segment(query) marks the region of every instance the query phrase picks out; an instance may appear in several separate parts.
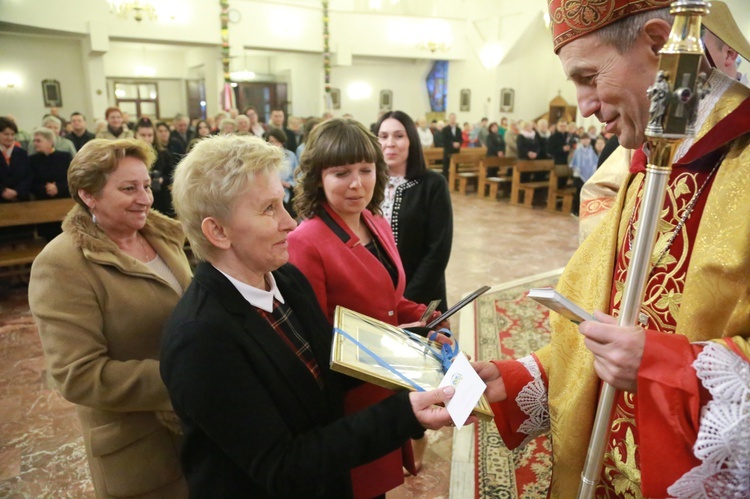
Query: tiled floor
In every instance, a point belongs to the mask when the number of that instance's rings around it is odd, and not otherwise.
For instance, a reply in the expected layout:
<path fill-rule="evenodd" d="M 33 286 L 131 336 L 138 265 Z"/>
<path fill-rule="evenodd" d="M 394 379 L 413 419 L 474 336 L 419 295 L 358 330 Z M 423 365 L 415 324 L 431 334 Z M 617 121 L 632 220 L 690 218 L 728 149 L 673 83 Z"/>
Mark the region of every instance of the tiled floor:
<path fill-rule="evenodd" d="M 22 290 L 12 289 L 0 281 L 0 497 L 18 498 L 37 497 L 93 497 L 74 408 L 50 388 L 39 341 Z M 577 246 L 577 221 L 569 216 L 510 206 L 506 200 L 495 202 L 459 195 L 454 196 L 454 240 L 451 260 L 447 272 L 449 302 L 454 303 L 462 295 L 482 285 L 492 285 L 564 266 Z M 388 494 L 389 499 L 412 498 L 449 498 L 452 428 L 426 434 L 429 441 L 423 469 L 419 476 L 407 478 L 404 485 Z M 453 328 L 458 330 L 458 319 L 453 321 Z"/>

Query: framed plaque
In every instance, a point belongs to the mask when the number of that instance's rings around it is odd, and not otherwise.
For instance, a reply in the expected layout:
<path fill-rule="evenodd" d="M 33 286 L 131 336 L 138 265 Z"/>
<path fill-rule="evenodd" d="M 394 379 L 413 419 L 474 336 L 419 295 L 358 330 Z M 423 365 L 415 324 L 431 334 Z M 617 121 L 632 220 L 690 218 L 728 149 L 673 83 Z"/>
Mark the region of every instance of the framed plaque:
<path fill-rule="evenodd" d="M 471 107 L 471 89 L 462 89 L 460 92 L 460 112 L 469 112 Z"/>
<path fill-rule="evenodd" d="M 380 110 L 387 111 L 391 111 L 393 106 L 392 102 L 393 94 L 391 90 L 381 90 L 380 93 L 379 106 Z"/>
<path fill-rule="evenodd" d="M 334 316 L 334 335 L 330 369 L 391 390 L 417 390 L 416 385 L 427 391 L 438 388 L 445 374 L 439 351 L 434 344 L 425 338 L 342 307 L 337 307 Z M 493 411 L 483 395 L 472 413 L 480 419 L 489 420 L 493 419 Z"/>
<path fill-rule="evenodd" d="M 514 106 L 514 99 L 515 93 L 513 89 L 507 88 L 502 88 L 500 96 L 500 111 L 509 113 L 513 112 Z"/>
<path fill-rule="evenodd" d="M 62 107 L 62 102 L 60 86 L 59 81 L 47 79 L 42 81 L 43 97 L 45 107 Z"/>

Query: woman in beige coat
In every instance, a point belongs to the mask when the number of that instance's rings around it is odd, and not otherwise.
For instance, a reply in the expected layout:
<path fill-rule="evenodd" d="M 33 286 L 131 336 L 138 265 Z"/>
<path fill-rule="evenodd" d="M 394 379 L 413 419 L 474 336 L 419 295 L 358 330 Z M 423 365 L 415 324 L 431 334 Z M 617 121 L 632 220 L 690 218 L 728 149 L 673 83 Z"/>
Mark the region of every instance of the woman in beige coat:
<path fill-rule="evenodd" d="M 159 353 L 163 325 L 191 279 L 190 268 L 182 248 L 185 237 L 178 223 L 149 209 L 153 201 L 148 170 L 155 157 L 150 147 L 136 140 L 96 140 L 88 142 L 74 158 L 68 173 L 69 188 L 78 205 L 65 218 L 62 234 L 49 243 L 33 263 L 29 292 L 30 309 L 37 322 L 49 370 L 63 396 L 77 407 L 97 497 L 186 498 L 187 488 L 179 465 L 179 425 L 159 373 Z"/>

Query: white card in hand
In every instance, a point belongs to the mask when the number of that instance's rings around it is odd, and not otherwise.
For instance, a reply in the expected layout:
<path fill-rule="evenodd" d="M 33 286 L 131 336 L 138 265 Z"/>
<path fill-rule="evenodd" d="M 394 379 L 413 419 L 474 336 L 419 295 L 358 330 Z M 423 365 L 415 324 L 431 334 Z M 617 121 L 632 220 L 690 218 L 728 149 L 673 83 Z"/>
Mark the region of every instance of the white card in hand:
<path fill-rule="evenodd" d="M 462 427 L 475 407 L 486 388 L 486 384 L 482 380 L 470 364 L 464 353 L 460 352 L 454 360 L 445 376 L 439 386 L 441 388 L 447 386 L 453 386 L 456 391 L 452 399 L 448 400 L 445 405 L 453 421 L 458 429 Z"/>

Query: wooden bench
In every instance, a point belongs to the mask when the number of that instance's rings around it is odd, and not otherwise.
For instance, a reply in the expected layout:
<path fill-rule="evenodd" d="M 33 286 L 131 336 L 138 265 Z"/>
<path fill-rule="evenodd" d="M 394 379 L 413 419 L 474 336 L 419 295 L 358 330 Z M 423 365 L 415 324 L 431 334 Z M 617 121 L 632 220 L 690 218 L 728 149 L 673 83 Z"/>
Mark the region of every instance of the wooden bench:
<path fill-rule="evenodd" d="M 523 194 L 523 205 L 532 209 L 534 195 L 536 191 L 548 188 L 549 184 L 547 180 L 541 181 L 521 182 L 521 173 L 540 172 L 549 172 L 554 168 L 553 160 L 520 160 L 514 165 L 510 202 L 517 205 L 521 203 L 521 194 Z"/>
<path fill-rule="evenodd" d="M 449 167 L 449 176 L 448 180 L 450 190 L 466 194 L 467 185 L 470 180 L 478 180 L 479 174 L 479 163 L 486 155 L 486 148 L 469 148 L 462 151 L 451 156 Z"/>
<path fill-rule="evenodd" d="M 575 187 L 569 184 L 572 177 L 572 169 L 566 165 L 555 165 L 550 172 L 549 186 L 547 208 L 550 211 L 558 211 L 558 205 L 560 205 L 560 211 L 565 214 L 572 213 L 572 206 L 576 191 Z M 559 187 L 561 179 L 565 179 L 565 187 Z"/>
<path fill-rule="evenodd" d="M 442 172 L 442 168 L 443 156 L 444 152 L 443 148 L 437 147 L 432 147 L 428 148 L 423 148 L 423 154 L 425 162 L 427 168 L 440 172 Z"/>
<path fill-rule="evenodd" d="M 14 227 L 62 221 L 76 203 L 72 198 L 52 200 L 0 203 L 0 227 Z M 9 242 L 0 246 L 0 270 L 0 277 L 22 274 L 26 273 L 27 269 L 15 269 L 11 267 L 31 264 L 43 248 L 46 242 L 36 237 Z"/>
<path fill-rule="evenodd" d="M 512 181 L 512 166 L 517 162 L 517 158 L 503 158 L 495 156 L 496 157 L 485 157 L 480 162 L 479 169 L 478 190 L 480 197 L 488 196 L 492 200 L 496 200 L 500 185 L 511 185 Z M 493 175 L 489 175 L 489 170 L 497 168 L 497 172 Z M 489 191 L 487 195 L 487 188 Z"/>

